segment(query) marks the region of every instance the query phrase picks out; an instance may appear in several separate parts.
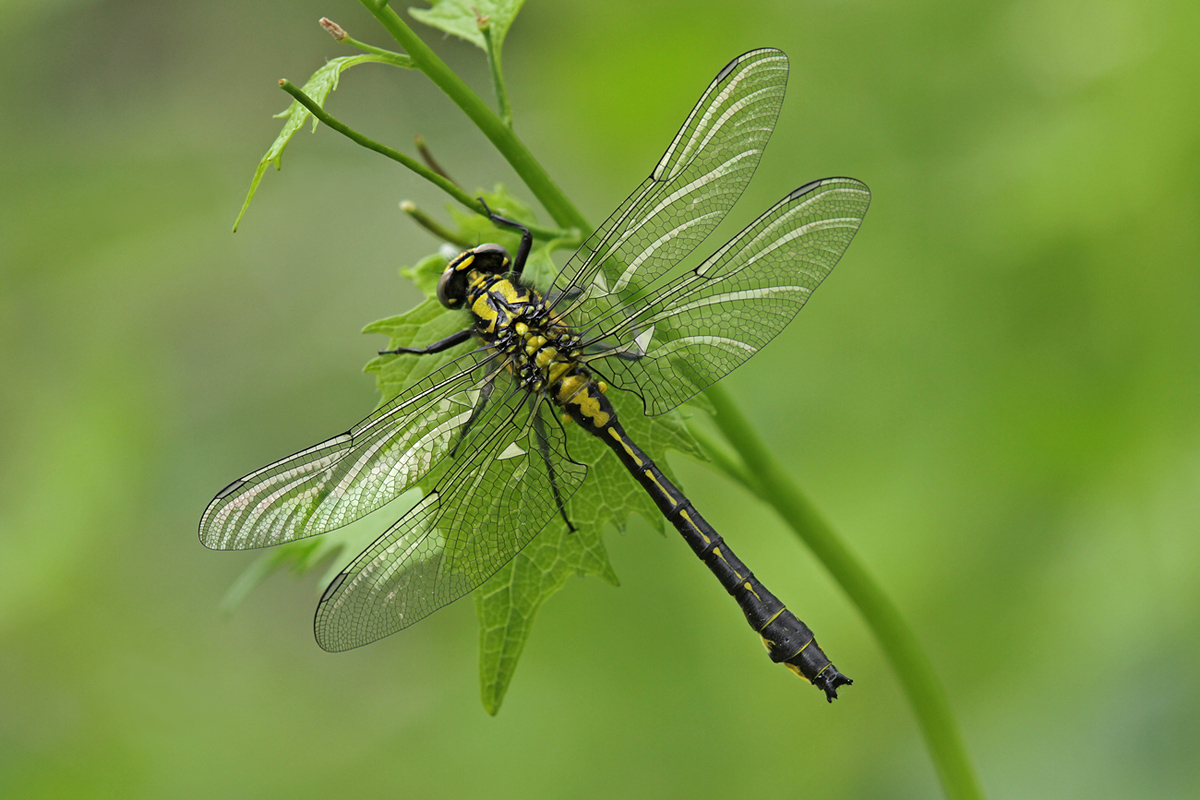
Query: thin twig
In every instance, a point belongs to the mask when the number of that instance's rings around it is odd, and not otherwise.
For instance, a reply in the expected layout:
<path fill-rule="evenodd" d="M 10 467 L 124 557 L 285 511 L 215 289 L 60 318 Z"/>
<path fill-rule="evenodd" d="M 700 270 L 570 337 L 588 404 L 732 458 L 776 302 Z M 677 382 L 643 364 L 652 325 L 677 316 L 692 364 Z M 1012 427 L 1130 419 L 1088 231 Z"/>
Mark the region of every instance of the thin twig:
<path fill-rule="evenodd" d="M 463 250 L 470 249 L 473 245 L 422 211 L 412 202 L 407 200 L 400 203 L 400 209 L 417 223 L 435 236 Z"/>
<path fill-rule="evenodd" d="M 366 52 L 372 53 L 387 58 L 390 62 L 402 67 L 411 69 L 416 67 L 413 60 L 408 56 L 388 50 L 376 47 L 359 41 L 350 36 L 341 26 L 325 17 L 319 19 L 319 24 L 338 42 L 356 47 Z"/>
<path fill-rule="evenodd" d="M 480 16 L 476 9 L 476 21 L 484 40 L 500 117 L 505 126 L 511 129 L 513 124 L 513 119 L 500 62 L 500 49 L 493 40 L 492 29 L 488 17 Z"/>
<path fill-rule="evenodd" d="M 567 229 L 577 229 L 585 239 L 592 231 L 585 218 L 557 185 L 528 149 L 478 95 L 428 47 L 389 5 L 371 0 L 360 0 L 410 56 L 416 66 L 454 101 L 506 159 L 558 225 Z"/>
<path fill-rule="evenodd" d="M 425 141 L 421 135 L 415 135 L 414 141 L 419 153 L 429 168 L 457 185 L 457 184 L 433 156 Z"/>
<path fill-rule="evenodd" d="M 319 121 L 363 147 L 377 152 L 402 165 L 439 187 L 465 207 L 483 216 L 488 217 L 486 209 L 478 199 L 471 197 L 455 184 L 409 156 L 371 139 L 347 126 L 329 114 L 309 96 L 290 81 L 283 79 L 278 84 L 309 110 Z M 536 238 L 546 240 L 571 236 L 570 232 L 530 224 L 527 226 Z"/>

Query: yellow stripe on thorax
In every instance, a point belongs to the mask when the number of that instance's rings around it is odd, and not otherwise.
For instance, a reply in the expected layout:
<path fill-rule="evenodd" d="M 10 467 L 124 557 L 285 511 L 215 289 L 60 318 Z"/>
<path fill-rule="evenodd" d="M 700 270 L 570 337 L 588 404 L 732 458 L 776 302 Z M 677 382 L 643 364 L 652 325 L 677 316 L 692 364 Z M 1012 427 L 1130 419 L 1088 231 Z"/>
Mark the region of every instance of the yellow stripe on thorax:
<path fill-rule="evenodd" d="M 488 293 L 483 293 L 476 299 L 471 308 L 473 314 L 480 319 L 487 323 L 485 330 L 490 333 L 495 331 L 498 321 L 499 316 L 497 310 L 492 307 L 488 301 Z"/>
<path fill-rule="evenodd" d="M 508 280 L 501 280 L 492 285 L 491 290 L 497 292 L 507 301 L 511 303 L 516 303 L 523 299 L 517 291 L 516 287 Z"/>
<path fill-rule="evenodd" d="M 493 308 L 488 301 L 488 296 L 486 293 L 480 295 L 472 305 L 472 313 L 478 317 L 485 320 L 495 320 L 499 313 Z"/>

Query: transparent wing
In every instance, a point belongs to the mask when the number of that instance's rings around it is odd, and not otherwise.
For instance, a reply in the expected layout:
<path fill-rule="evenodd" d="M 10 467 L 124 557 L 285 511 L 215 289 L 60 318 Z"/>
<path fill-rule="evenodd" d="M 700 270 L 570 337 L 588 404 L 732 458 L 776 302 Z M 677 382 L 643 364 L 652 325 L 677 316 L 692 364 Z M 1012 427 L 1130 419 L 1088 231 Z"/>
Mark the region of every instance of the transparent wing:
<path fill-rule="evenodd" d="M 564 504 L 583 481 L 588 468 L 568 459 L 563 430 L 548 402 L 515 388 L 503 400 L 493 400 L 498 410 L 467 439 L 429 493 L 330 583 L 317 608 L 315 624 L 316 641 L 327 651 L 341 651 L 364 645 L 398 631 L 475 589 L 505 564 L 559 512 L 558 496 Z M 535 415 L 541 415 L 542 425 L 534 424 Z"/>
<path fill-rule="evenodd" d="M 849 178 L 832 178 L 810 183 L 792 192 L 695 269 L 631 308 L 619 307 L 595 321 L 593 328 L 584 335 L 586 359 L 614 385 L 641 394 L 648 415 L 665 413 L 715 382 L 755 354 L 790 322 L 848 248 L 869 206 L 870 193 L 865 184 Z"/>
<path fill-rule="evenodd" d="M 788 60 L 780 50 L 764 49 L 744 53 L 723 68 L 703 94 L 651 174 L 588 239 L 561 270 L 549 292 L 559 314 L 569 313 L 574 323 L 584 327 L 617 304 L 630 299 L 690 253 L 726 215 L 751 178 L 775 124 L 786 87 Z"/>
<path fill-rule="evenodd" d="M 199 530 L 202 543 L 212 549 L 235 550 L 269 546 L 320 534 L 352 522 L 395 498 L 422 477 L 450 450 L 479 401 L 489 375 L 499 367 L 493 356 L 481 350 L 465 354 L 417 382 L 348 431 L 267 466 L 231 483 L 209 504 L 202 517 Z"/>

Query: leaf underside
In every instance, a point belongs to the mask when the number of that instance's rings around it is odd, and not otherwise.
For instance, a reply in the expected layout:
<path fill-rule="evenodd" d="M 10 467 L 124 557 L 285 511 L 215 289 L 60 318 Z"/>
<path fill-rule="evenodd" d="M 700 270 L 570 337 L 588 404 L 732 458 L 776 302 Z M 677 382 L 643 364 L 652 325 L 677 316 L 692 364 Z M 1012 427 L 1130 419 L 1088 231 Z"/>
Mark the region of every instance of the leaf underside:
<path fill-rule="evenodd" d="M 525 0 L 430 0 L 430 9 L 410 8 L 409 12 L 416 19 L 424 24 L 468 41 L 486 51 L 486 43 L 476 21 L 477 15 L 488 19 L 494 46 L 500 48 L 509 28 Z"/>

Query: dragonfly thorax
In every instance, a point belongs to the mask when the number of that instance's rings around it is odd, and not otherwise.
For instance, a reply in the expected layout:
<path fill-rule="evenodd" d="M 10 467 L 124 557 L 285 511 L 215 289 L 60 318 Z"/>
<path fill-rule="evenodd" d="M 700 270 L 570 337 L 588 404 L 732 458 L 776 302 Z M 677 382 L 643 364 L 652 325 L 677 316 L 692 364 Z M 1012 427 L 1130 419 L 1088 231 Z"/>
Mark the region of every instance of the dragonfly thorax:
<path fill-rule="evenodd" d="M 476 335 L 505 358 L 505 367 L 527 391 L 546 395 L 561 408 L 568 418 L 578 421 L 590 430 L 600 430 L 615 418 L 615 412 L 603 394 L 606 389 L 579 360 L 582 350 L 582 339 L 554 315 L 539 292 L 501 275 L 472 272 L 467 279 L 466 305 L 474 318 Z"/>

